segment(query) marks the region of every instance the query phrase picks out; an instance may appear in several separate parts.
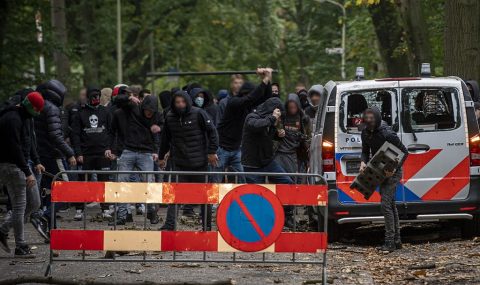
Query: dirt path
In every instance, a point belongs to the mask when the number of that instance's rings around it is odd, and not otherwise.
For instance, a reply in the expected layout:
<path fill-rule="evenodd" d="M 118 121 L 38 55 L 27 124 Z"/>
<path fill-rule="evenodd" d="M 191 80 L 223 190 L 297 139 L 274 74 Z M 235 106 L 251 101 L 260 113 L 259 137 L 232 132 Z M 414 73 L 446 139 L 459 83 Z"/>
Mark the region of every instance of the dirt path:
<path fill-rule="evenodd" d="M 351 238 L 340 243 L 331 244 L 328 254 L 328 280 L 330 284 L 344 285 L 349 284 L 480 284 L 480 239 L 468 240 L 460 240 L 458 230 L 453 227 L 443 227 L 436 225 L 414 225 L 402 226 L 405 246 L 402 250 L 389 254 L 380 253 L 374 248 L 382 242 L 383 226 L 371 226 L 355 230 Z M 173 281 L 210 282 L 214 280 L 233 280 L 238 284 L 312 284 L 321 277 L 320 267 L 315 265 L 242 264 L 220 263 L 95 263 L 73 263 L 57 262 L 53 269 L 53 276 L 63 278 L 79 280 L 92 280 L 116 282 L 152 281 L 161 282 Z M 15 259 L 4 252 L 0 252 L 0 279 L 13 278 L 19 276 L 39 276 L 44 272 L 48 255 L 48 245 L 44 244 L 31 226 L 26 225 L 28 241 L 35 247 L 36 258 L 27 260 Z M 82 223 L 72 221 L 73 209 L 66 213 L 62 213 L 64 226 L 81 228 Z M 93 252 L 88 258 L 101 258 L 103 252 Z M 105 223 L 92 222 L 91 227 L 106 227 Z M 152 258 L 166 258 L 167 254 L 159 254 Z M 13 240 L 9 241 L 13 248 Z M 140 257 L 132 254 L 132 258 Z M 182 252 L 183 257 L 188 255 Z"/>

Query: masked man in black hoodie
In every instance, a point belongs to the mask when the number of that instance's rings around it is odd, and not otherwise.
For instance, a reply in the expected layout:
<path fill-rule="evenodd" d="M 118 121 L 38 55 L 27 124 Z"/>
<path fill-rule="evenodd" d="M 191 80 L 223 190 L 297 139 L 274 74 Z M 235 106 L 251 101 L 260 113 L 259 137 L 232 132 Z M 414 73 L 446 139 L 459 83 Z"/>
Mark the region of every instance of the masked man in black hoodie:
<path fill-rule="evenodd" d="M 262 79 L 261 83 L 257 86 L 249 82 L 243 83 L 237 95 L 234 94 L 228 99 L 223 116 L 220 120 L 218 127 L 219 141 L 219 149 L 218 151 L 219 163 L 214 170 L 220 172 L 224 171 L 228 167 L 232 168 L 235 172 L 243 172 L 243 167 L 241 161 L 241 155 L 242 133 L 246 116 L 257 106 L 272 96 L 271 80 L 272 80 L 272 68 L 257 68 L 257 73 Z M 243 183 L 245 178 L 239 177 L 239 183 Z M 216 182 L 220 182 L 221 176 L 216 176 Z"/>
<path fill-rule="evenodd" d="M 207 114 L 212 121 L 213 125 L 217 127 L 219 120 L 219 114 L 218 105 L 214 104 L 211 92 L 205 89 L 201 88 L 193 88 L 189 93 L 192 99 L 193 106 L 204 109 Z"/>
<path fill-rule="evenodd" d="M 277 128 L 281 121 L 281 113 L 284 109 L 283 102 L 277 97 L 269 98 L 253 112 L 248 115 L 245 120 L 245 124 L 243 129 L 242 146 L 242 162 L 245 172 L 258 172 L 285 173 L 285 171 L 274 159 L 274 149 L 275 141 L 279 140 Z M 291 184 L 293 182 L 289 176 L 272 176 L 268 178 L 270 182 L 281 184 Z M 254 175 L 247 175 L 246 179 L 248 183 L 253 183 L 258 184 L 265 183 L 265 177 Z"/>
<path fill-rule="evenodd" d="M 12 206 L 12 216 L 8 218 L 0 226 L 0 246 L 9 253 L 10 251 L 7 242 L 7 234 L 12 226 L 14 229 L 14 233 L 16 246 L 15 251 L 15 256 L 23 256 L 32 255 L 31 249 L 26 243 L 24 235 L 24 216 L 38 210 L 40 203 L 36 180 L 28 164 L 26 152 L 30 152 L 33 133 L 31 129 L 31 118 L 40 114 L 44 107 L 44 100 L 40 93 L 29 90 L 20 103 L 3 109 L 0 113 L 0 132 L 3 137 L 0 141 L 0 185 L 6 186 Z"/>
<path fill-rule="evenodd" d="M 158 109 L 158 101 L 156 96 L 146 96 L 142 102 L 136 97 L 127 92 L 126 94 L 118 95 L 115 101 L 118 106 L 122 106 L 114 112 L 112 121 L 111 142 L 111 148 L 104 153 L 106 157 L 112 159 L 119 157 L 117 164 L 120 171 L 132 171 L 135 169 L 142 171 L 153 171 L 154 167 L 154 162 L 158 160 L 159 133 L 154 131 L 153 128 L 158 128 L 161 124 L 160 120 L 161 116 L 157 115 Z M 122 204 L 118 206 L 117 225 L 124 225 L 127 221 L 127 217 L 132 217 L 128 213 L 128 204 Z M 153 225 L 159 222 L 156 206 L 152 204 L 148 204 L 147 217 Z M 130 174 L 118 174 L 118 182 L 130 182 Z M 146 175 L 146 182 L 154 182 L 154 175 Z"/>
<path fill-rule="evenodd" d="M 212 121 L 204 110 L 192 105 L 191 97 L 184 91 L 177 91 L 173 96 L 170 110 L 167 115 L 161 140 L 161 146 L 159 156 L 164 159 L 161 164 L 165 164 L 166 159 L 165 154 L 170 153 L 174 171 L 207 171 L 209 164 L 216 165 L 218 161 L 217 153 L 218 145 L 218 140 L 217 133 Z M 175 206 L 171 205 L 168 209 L 165 225 L 160 229 L 165 230 L 173 230 L 175 225 Z M 205 182 L 205 175 L 179 175 L 178 182 Z M 204 230 L 211 230 L 211 206 L 202 206 L 202 217 L 207 214 L 207 224 L 203 224 Z M 205 208 L 207 208 L 207 213 L 205 213 Z"/>
<path fill-rule="evenodd" d="M 381 209 L 385 219 L 385 243 L 379 250 L 391 252 L 402 247 L 400 233 L 399 219 L 395 201 L 395 194 L 398 183 L 402 176 L 402 166 L 408 154 L 407 150 L 397 135 L 385 121 L 382 121 L 381 112 L 375 107 L 364 110 L 363 119 L 365 126 L 361 134 L 362 146 L 360 174 L 366 169 L 368 162 L 371 158 L 381 147 L 385 142 L 389 142 L 401 150 L 405 154 L 403 159 L 398 166 L 393 172 L 385 171 L 385 179 L 380 186 L 381 204 Z"/>
<path fill-rule="evenodd" d="M 294 173 L 298 172 L 298 156 L 307 154 L 311 138 L 311 125 L 310 118 L 302 111 L 300 100 L 297 94 L 292 93 L 288 95 L 288 99 L 285 105 L 286 113 L 282 120 L 282 129 L 279 130 L 277 134 L 281 139 L 275 155 L 275 159 L 286 172 L 290 173 Z"/>
<path fill-rule="evenodd" d="M 78 164 L 83 165 L 83 170 L 110 170 L 110 160 L 105 155 L 106 151 L 110 152 L 110 144 L 111 116 L 106 106 L 100 105 L 101 89 L 94 87 L 87 88 L 87 100 L 85 105 L 81 106 L 75 115 L 72 121 L 72 143 L 77 159 Z M 83 204 L 77 206 L 77 211 L 74 220 L 83 220 Z M 98 181 L 109 181 L 108 174 L 97 174 Z M 82 174 L 80 180 L 84 181 L 85 179 Z"/>

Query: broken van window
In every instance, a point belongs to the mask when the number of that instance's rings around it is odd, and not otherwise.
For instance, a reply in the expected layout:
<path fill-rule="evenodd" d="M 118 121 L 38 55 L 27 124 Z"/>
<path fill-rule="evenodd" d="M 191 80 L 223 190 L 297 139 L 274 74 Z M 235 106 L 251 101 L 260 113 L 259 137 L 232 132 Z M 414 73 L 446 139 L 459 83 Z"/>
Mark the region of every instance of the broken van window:
<path fill-rule="evenodd" d="M 458 93 L 455 88 L 404 88 L 402 91 L 403 119 L 403 124 L 405 132 L 422 132 L 448 130 L 457 128 L 460 124 Z"/>

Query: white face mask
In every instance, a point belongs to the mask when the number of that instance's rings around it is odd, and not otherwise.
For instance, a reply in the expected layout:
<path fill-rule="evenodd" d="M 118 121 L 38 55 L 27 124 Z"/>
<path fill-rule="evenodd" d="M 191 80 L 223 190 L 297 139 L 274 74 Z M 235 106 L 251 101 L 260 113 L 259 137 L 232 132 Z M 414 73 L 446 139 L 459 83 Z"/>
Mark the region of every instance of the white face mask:
<path fill-rule="evenodd" d="M 195 104 L 199 107 L 203 107 L 203 106 L 205 99 L 201 97 L 196 97 L 194 100 Z"/>

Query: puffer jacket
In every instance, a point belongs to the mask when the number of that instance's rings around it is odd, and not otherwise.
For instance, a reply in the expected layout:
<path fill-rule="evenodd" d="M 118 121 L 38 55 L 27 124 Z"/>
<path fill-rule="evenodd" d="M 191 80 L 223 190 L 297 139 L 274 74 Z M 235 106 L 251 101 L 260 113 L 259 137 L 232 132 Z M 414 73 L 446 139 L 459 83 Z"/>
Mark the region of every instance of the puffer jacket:
<path fill-rule="evenodd" d="M 207 166 L 208 162 L 207 158 L 208 154 L 216 154 L 218 146 L 218 138 L 216 130 L 211 120 L 204 110 L 193 106 L 190 96 L 184 91 L 177 91 L 173 96 L 170 110 L 167 115 L 162 133 L 161 146 L 159 156 L 162 159 L 169 150 L 175 167 L 182 167 L 197 168 Z M 184 98 L 187 103 L 187 109 L 182 113 L 174 106 L 175 98 L 180 96 Z"/>
<path fill-rule="evenodd" d="M 63 84 L 57 80 L 51 80 L 38 86 L 36 91 L 40 92 L 45 100 L 44 108 L 40 115 L 34 118 L 35 132 L 37 138 L 38 152 L 40 158 L 44 157 L 49 158 L 68 158 L 74 156 L 74 152 L 73 151 L 64 140 L 64 134 L 62 128 L 61 114 L 60 107 L 62 106 L 64 97 L 67 90 Z"/>

